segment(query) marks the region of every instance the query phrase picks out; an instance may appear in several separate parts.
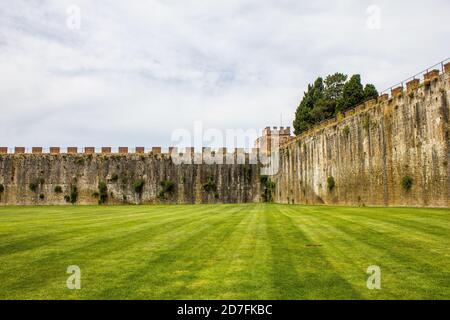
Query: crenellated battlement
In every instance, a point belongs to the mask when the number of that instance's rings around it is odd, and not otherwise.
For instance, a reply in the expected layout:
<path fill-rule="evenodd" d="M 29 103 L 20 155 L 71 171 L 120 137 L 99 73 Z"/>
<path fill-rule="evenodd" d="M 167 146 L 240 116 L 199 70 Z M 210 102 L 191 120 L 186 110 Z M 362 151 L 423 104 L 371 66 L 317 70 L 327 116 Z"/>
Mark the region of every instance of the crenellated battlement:
<path fill-rule="evenodd" d="M 169 147 L 166 151 L 159 147 L 153 147 L 149 148 L 141 147 L 137 147 L 130 150 L 128 147 L 120 147 L 116 148 L 110 147 L 85 147 L 81 148 L 75 147 L 65 147 L 67 148 L 53 147 L 46 148 L 40 147 L 31 147 L 33 148 L 19 147 L 10 148 L 4 147 L 0 147 L 0 155 L 19 156 L 50 156 L 54 157 L 63 156 L 78 156 L 117 157 L 124 157 L 136 155 L 143 156 L 159 157 L 161 158 L 172 159 L 175 164 L 258 164 L 262 162 L 267 162 L 267 159 L 260 160 L 264 157 L 259 148 L 252 148 L 250 151 L 243 148 L 234 148 L 232 151 L 225 147 L 214 149 L 207 147 L 203 147 L 199 153 L 194 147 L 190 147 L 179 149 L 176 147 Z"/>
<path fill-rule="evenodd" d="M 290 136 L 291 134 L 291 129 L 290 127 L 286 127 L 286 128 L 282 126 L 278 128 L 277 126 L 274 126 L 272 130 L 270 126 L 267 126 L 263 131 L 263 136 L 279 135 L 280 136 Z"/>
<path fill-rule="evenodd" d="M 144 155 L 142 154 L 157 155 L 170 155 L 201 154 L 205 155 L 226 154 L 243 154 L 247 155 L 252 154 L 259 154 L 259 148 L 252 148 L 249 153 L 245 148 L 235 148 L 231 151 L 227 148 L 224 147 L 214 150 L 208 147 L 203 147 L 201 152 L 196 152 L 195 147 L 188 147 L 183 149 L 179 149 L 176 147 L 170 147 L 166 150 L 163 150 L 162 147 L 152 147 L 148 148 L 144 147 L 136 147 L 132 149 L 128 147 L 119 147 L 115 148 L 111 147 L 84 147 L 80 148 L 76 147 L 68 147 L 64 148 L 58 147 L 30 147 L 32 148 L 24 147 L 16 147 L 12 148 L 4 147 L 0 147 L 0 154 L 15 154 L 20 155 L 24 154 L 71 155 L 116 155 L 137 154 Z"/>
<path fill-rule="evenodd" d="M 274 126 L 272 130 L 271 127 L 267 127 L 262 131 L 262 136 L 258 138 L 255 142 L 255 147 L 259 148 L 263 152 L 267 154 L 271 153 L 273 148 L 277 149 L 278 145 L 286 144 L 295 138 L 291 134 L 291 127 L 286 127 L 281 126 L 280 128 Z"/>

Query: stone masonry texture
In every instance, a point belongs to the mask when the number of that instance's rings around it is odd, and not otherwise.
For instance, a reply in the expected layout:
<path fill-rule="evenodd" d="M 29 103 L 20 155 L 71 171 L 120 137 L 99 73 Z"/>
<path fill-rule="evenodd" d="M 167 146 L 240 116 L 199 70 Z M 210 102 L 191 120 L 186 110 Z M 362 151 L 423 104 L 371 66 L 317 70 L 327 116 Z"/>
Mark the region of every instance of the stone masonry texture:
<path fill-rule="evenodd" d="M 449 102 L 450 74 L 446 73 L 428 83 L 420 85 L 418 89 L 412 92 L 404 92 L 400 95 L 365 109 L 361 109 L 350 116 L 298 137 L 281 151 L 280 169 L 274 179 L 276 183 L 275 202 L 284 203 L 353 205 L 450 207 L 449 126 Z M 411 190 L 406 190 L 401 183 L 404 177 L 411 177 L 413 182 Z M 335 187 L 330 190 L 327 183 L 330 177 L 335 181 Z"/>

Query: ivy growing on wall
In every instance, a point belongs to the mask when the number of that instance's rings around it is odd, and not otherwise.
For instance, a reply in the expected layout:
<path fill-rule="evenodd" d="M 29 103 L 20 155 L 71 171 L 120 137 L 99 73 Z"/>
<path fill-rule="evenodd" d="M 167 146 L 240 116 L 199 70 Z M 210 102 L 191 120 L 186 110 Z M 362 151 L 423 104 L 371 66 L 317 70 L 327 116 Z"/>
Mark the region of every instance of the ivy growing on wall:
<path fill-rule="evenodd" d="M 29 188 L 32 192 L 36 192 L 38 187 L 38 184 L 36 182 L 32 182 L 29 184 Z"/>
<path fill-rule="evenodd" d="M 111 177 L 111 181 L 113 182 L 117 182 L 119 178 L 118 174 L 117 173 L 113 173 Z"/>
<path fill-rule="evenodd" d="M 100 181 L 98 185 L 99 203 L 99 204 L 103 204 L 106 203 L 108 197 L 107 190 L 107 186 L 105 182 L 104 181 Z"/>
<path fill-rule="evenodd" d="M 327 178 L 327 188 L 329 192 L 332 192 L 334 190 L 335 186 L 335 181 L 334 177 L 331 176 Z"/>
<path fill-rule="evenodd" d="M 268 176 L 261 176 L 260 180 L 263 188 L 263 194 L 261 195 L 263 202 L 265 202 L 269 203 L 273 202 L 273 193 L 275 189 L 276 185 Z"/>
<path fill-rule="evenodd" d="M 413 183 L 413 178 L 409 176 L 404 176 L 402 179 L 401 183 L 404 190 L 406 191 L 410 191 L 412 187 Z"/>
<path fill-rule="evenodd" d="M 144 184 L 144 180 L 142 179 L 138 179 L 140 180 L 135 181 L 133 185 L 134 191 L 139 195 L 141 195 L 143 191 Z"/>
<path fill-rule="evenodd" d="M 70 188 L 70 194 L 66 194 L 64 197 L 64 198 L 67 203 L 71 202 L 70 203 L 74 204 L 77 202 L 78 196 L 78 190 L 77 186 L 73 185 Z"/>
<path fill-rule="evenodd" d="M 214 177 L 211 175 L 210 174 L 207 178 L 206 184 L 205 182 L 203 185 L 203 190 L 208 193 L 209 193 L 213 192 L 216 199 L 219 197 L 218 191 L 217 190 L 217 186 Z"/>
<path fill-rule="evenodd" d="M 166 199 L 167 195 L 172 195 L 175 190 L 175 184 L 173 181 L 169 180 L 165 180 L 160 183 L 161 189 L 158 195 L 159 198 L 162 199 Z"/>
<path fill-rule="evenodd" d="M 348 125 L 346 125 L 343 129 L 342 131 L 346 138 L 347 136 L 348 138 L 349 132 L 350 134 L 350 129 Z"/>

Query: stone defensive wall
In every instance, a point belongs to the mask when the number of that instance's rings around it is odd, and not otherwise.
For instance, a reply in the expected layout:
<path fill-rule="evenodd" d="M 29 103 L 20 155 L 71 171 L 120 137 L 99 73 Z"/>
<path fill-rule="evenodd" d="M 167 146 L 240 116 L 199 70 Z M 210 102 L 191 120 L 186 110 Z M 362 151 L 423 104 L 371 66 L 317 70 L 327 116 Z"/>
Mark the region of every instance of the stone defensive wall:
<path fill-rule="evenodd" d="M 229 150 L 222 148 L 216 151 L 204 147 L 199 153 L 193 148 L 187 148 L 181 152 L 172 146 L 166 153 L 159 147 L 150 148 L 70 147 L 31 148 L 19 147 L 12 148 L 0 147 L 0 205 L 130 204 L 163 203 L 179 204 L 210 203 L 241 203 L 262 201 L 265 188 L 261 181 L 261 173 L 272 172 L 270 179 L 276 184 L 272 194 L 274 202 L 294 204 L 326 204 L 333 205 L 450 207 L 449 116 L 450 62 L 439 69 L 427 71 L 422 79 L 414 78 L 378 97 L 325 122 L 294 138 L 284 137 L 279 150 L 272 150 L 271 158 L 266 155 L 266 149 L 253 149 L 249 154 L 242 149 Z M 259 144 L 272 146 L 272 137 L 266 136 Z"/>
<path fill-rule="evenodd" d="M 178 153 L 177 148 L 170 148 L 170 153 L 162 153 L 160 147 L 152 148 L 149 153 L 143 148 L 138 147 L 131 154 L 126 147 L 120 147 L 114 154 L 109 146 L 99 149 L 87 146 L 80 154 L 78 148 L 70 147 L 63 152 L 58 148 L 51 148 L 44 152 L 42 148 L 33 147 L 30 154 L 24 147 L 16 147 L 13 153 L 9 153 L 7 148 L 0 148 L 0 205 L 49 205 L 78 204 L 115 204 L 177 203 L 181 204 L 208 203 L 240 203 L 260 201 L 260 187 L 259 164 L 257 160 L 258 150 L 254 149 L 251 153 L 245 153 L 243 149 L 236 149 L 230 153 L 224 148 L 216 152 L 204 147 L 201 153 L 196 153 L 194 148 L 188 148 L 182 153 Z"/>
<path fill-rule="evenodd" d="M 442 72 L 437 69 L 426 72 L 422 79 L 412 79 L 406 82 L 406 89 L 402 86 L 392 88 L 390 95 L 384 94 L 353 109 L 337 117 L 324 122 L 283 145 L 280 151 L 280 168 L 274 179 L 276 186 L 274 201 L 280 203 L 325 204 L 348 205 L 450 207 L 449 126 L 450 62 L 442 66 Z"/>

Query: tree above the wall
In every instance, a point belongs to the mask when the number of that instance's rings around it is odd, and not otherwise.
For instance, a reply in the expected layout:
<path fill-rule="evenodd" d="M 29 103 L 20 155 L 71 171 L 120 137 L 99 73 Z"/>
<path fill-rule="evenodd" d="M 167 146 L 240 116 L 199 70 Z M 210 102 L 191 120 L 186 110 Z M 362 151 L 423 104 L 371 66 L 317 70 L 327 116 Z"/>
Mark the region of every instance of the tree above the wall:
<path fill-rule="evenodd" d="M 354 75 L 347 81 L 348 76 L 342 73 L 336 73 L 327 76 L 324 81 L 321 77 L 317 78 L 313 84 L 309 84 L 307 90 L 304 94 L 300 103 L 296 110 L 295 117 L 293 125 L 295 134 L 298 135 L 306 131 L 315 125 L 339 113 L 347 110 L 369 99 L 377 98 L 378 92 L 374 85 L 368 84 L 364 87 L 361 82 L 361 78 L 359 74 Z"/>

